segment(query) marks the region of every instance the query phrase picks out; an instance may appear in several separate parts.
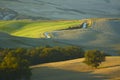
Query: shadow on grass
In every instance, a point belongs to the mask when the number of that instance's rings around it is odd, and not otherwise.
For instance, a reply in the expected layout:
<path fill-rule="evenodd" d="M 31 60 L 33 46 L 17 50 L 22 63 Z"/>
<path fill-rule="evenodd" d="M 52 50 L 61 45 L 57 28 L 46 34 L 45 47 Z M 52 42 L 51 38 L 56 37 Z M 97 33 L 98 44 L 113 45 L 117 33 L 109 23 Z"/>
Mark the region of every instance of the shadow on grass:
<path fill-rule="evenodd" d="M 32 74 L 32 79 L 30 80 L 103 80 L 108 78 L 104 75 L 102 75 L 98 74 L 100 75 L 93 74 L 90 72 L 80 72 L 65 70 L 59 69 L 47 67 L 42 67 L 38 68 L 34 68 L 32 71 L 33 75 Z"/>

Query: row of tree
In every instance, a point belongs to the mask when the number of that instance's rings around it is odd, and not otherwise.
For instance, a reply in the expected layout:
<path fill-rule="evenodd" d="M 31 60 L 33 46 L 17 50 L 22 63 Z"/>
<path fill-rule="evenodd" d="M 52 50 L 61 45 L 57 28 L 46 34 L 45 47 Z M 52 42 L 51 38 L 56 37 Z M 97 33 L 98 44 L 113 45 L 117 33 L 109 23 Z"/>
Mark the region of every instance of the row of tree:
<path fill-rule="evenodd" d="M 39 64 L 42 63 L 58 61 L 71 59 L 83 57 L 84 56 L 84 52 L 82 48 L 72 46 L 64 47 L 55 47 L 45 46 L 47 47 L 42 47 L 27 49 L 22 48 L 12 49 L 0 49 L 0 80 L 29 80 L 31 75 L 31 69 L 28 67 L 31 65 Z"/>
<path fill-rule="evenodd" d="M 1 49 L 0 52 L 1 57 L 0 61 L 1 60 L 9 53 L 12 52 L 17 53 L 15 54 L 20 56 L 18 57 L 21 57 L 29 61 L 30 61 L 30 63 L 31 65 L 43 63 L 50 62 L 59 61 L 72 59 L 77 58 L 83 57 L 84 55 L 84 50 L 82 48 L 73 46 L 61 47 L 53 47 L 47 46 L 45 47 L 40 47 L 28 49 L 21 48 L 13 49 Z"/>

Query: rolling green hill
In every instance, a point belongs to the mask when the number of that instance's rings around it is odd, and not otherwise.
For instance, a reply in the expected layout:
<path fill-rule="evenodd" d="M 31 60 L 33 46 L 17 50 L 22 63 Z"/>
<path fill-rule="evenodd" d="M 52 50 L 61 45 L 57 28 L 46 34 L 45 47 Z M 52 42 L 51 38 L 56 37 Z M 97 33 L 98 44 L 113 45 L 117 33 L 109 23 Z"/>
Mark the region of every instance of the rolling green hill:
<path fill-rule="evenodd" d="M 22 20 L 16 20 L 12 21 L 0 21 L 0 31 L 6 32 L 13 35 L 18 36 L 26 37 L 37 38 L 44 37 L 44 32 L 50 32 L 56 30 L 64 29 L 69 27 L 72 26 L 79 25 L 84 21 L 80 20 L 82 21 L 78 20 L 67 20 L 69 21 L 60 20 L 56 21 L 58 20 L 54 21 L 38 21 Z"/>
<path fill-rule="evenodd" d="M 51 39 L 43 39 L 45 38 L 44 33 L 47 32 L 51 32 L 55 30 L 59 30 L 69 28 L 70 26 L 74 26 L 82 24 L 84 20 L 69 20 L 65 21 L 65 20 L 47 21 L 40 21 L 24 20 L 12 20 L 8 21 L 0 21 L 0 47 L 3 48 L 15 48 L 20 47 L 29 48 L 39 46 L 44 46 L 48 45 L 55 46 L 64 46 L 69 44 L 65 44 L 57 42 Z"/>
<path fill-rule="evenodd" d="M 120 35 L 119 37 L 120 31 L 119 33 L 120 27 L 119 28 L 120 23 L 120 19 L 118 18 L 95 18 L 97 19 L 92 19 L 74 20 L 61 20 L 45 21 L 41 21 L 23 20 L 3 21 L 0 21 L 0 30 L 1 32 L 5 32 L 11 35 L 9 39 L 8 36 L 4 36 L 4 34 L 0 33 L 0 39 L 1 47 L 29 47 L 41 46 L 49 44 L 54 46 L 55 45 L 59 46 L 60 45 L 72 45 L 81 46 L 85 49 L 98 49 L 106 52 L 107 53 L 113 54 L 118 53 L 119 50 L 120 52 Z M 88 27 L 87 28 L 69 29 L 71 27 L 81 26 L 85 21 L 88 25 Z M 46 32 L 50 33 L 47 35 L 51 36 L 51 39 L 43 39 L 46 37 L 45 34 Z M 16 46 L 19 44 L 21 46 Z M 7 46 L 5 45 L 9 45 L 10 46 Z M 17 36 L 19 37 L 14 37 Z M 4 43 L 5 42 L 7 43 Z"/>

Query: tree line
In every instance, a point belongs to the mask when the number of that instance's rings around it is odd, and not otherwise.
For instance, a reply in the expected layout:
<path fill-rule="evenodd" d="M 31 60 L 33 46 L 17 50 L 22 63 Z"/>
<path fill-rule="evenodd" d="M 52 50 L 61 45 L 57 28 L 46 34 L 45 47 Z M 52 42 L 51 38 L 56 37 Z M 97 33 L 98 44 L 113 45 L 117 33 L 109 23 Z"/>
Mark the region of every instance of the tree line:
<path fill-rule="evenodd" d="M 31 75 L 32 75 L 31 72 L 31 68 L 30 70 L 29 66 L 32 65 L 43 63 L 59 61 L 67 60 L 71 59 L 80 58 L 84 56 L 84 50 L 82 48 L 73 46 L 61 47 L 54 47 L 47 46 L 43 47 L 40 47 L 28 49 L 23 48 L 11 49 L 0 49 L 0 80 L 29 80 Z"/>

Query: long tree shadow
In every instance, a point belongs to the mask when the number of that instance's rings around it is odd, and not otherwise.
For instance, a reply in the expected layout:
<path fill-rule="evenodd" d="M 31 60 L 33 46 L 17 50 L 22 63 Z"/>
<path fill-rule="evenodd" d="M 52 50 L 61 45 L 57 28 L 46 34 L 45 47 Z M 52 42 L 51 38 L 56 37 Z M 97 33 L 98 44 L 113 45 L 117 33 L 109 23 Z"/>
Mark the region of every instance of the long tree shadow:
<path fill-rule="evenodd" d="M 65 70 L 55 68 L 45 67 L 40 67 L 38 68 L 34 68 L 32 71 L 33 75 L 32 76 L 32 80 L 103 80 L 108 78 L 104 75 L 102 75 L 98 74 L 100 75 L 93 74 L 90 72 L 80 72 Z"/>
<path fill-rule="evenodd" d="M 109 68 L 116 67 L 120 66 L 120 65 L 115 65 L 111 66 L 101 67 L 98 69 Z"/>

